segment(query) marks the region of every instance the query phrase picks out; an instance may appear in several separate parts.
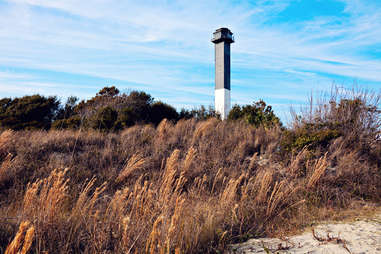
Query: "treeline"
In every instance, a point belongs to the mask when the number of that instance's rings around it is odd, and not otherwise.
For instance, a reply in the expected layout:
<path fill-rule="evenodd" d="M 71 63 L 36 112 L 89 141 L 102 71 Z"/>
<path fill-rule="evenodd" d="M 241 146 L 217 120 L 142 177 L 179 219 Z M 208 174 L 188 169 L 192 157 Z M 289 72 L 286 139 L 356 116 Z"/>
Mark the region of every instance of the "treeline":
<path fill-rule="evenodd" d="M 117 131 L 138 124 L 152 124 L 156 126 L 164 119 L 174 122 L 184 119 L 188 119 L 205 120 L 212 117 L 219 118 L 219 115 L 211 108 L 206 109 L 203 105 L 200 108 L 191 110 L 183 109 L 178 112 L 174 107 L 163 102 L 154 100 L 153 96 L 141 91 L 133 91 L 127 94 L 121 93 L 115 86 L 102 88 L 92 99 L 79 101 L 78 97 L 69 97 L 63 105 L 56 96 L 47 97 L 39 95 L 26 96 L 19 98 L 4 98 L 0 100 L 0 128 L 5 129 L 21 130 L 52 129 L 77 129 L 81 128 L 90 129 L 95 129 L 105 131 Z M 229 117 L 230 120 L 237 120 L 242 119 L 248 123 L 257 126 L 263 124 L 267 126 L 274 125 L 280 125 L 279 119 L 273 112 L 271 106 L 267 106 L 262 100 L 254 104 L 241 107 L 237 105 L 233 107 Z"/>

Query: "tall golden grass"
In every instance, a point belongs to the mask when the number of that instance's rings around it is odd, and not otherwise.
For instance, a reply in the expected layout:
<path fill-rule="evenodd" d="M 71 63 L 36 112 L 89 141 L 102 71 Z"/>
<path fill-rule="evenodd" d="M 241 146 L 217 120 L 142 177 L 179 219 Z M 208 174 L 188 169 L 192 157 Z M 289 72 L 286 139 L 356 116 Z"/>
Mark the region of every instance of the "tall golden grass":
<path fill-rule="evenodd" d="M 5 251 L 5 254 L 25 254 L 29 251 L 34 240 L 34 235 L 35 229 L 33 225 L 28 221 L 23 221 L 20 225 L 19 229 L 17 233 L 12 242 L 10 243 Z"/>
<path fill-rule="evenodd" d="M 279 143 L 283 132 L 278 128 L 268 129 L 251 127 L 243 123 L 232 123 L 211 119 L 204 122 L 189 120 L 173 124 L 165 120 L 156 128 L 149 126 L 134 126 L 119 133 L 75 132 L 70 131 L 28 132 L 9 133 L 13 138 L 9 141 L 0 134 L 0 148 L 3 153 L 1 171 L 13 170 L 7 180 L 0 184 L 0 196 L 5 207 L 13 207 L 13 231 L 7 231 L 5 224 L 0 223 L 0 243 L 7 253 L 111 253 L 215 253 L 224 251 L 228 244 L 244 240 L 250 237 L 276 233 L 289 228 L 301 226 L 308 220 L 308 215 L 320 207 L 329 206 L 343 209 L 351 202 L 359 199 L 378 202 L 381 195 L 381 174 L 379 162 L 369 158 L 362 148 L 348 147 L 344 138 L 334 140 L 327 150 L 312 155 L 305 149 L 296 154 L 286 155 L 279 152 Z M 7 220 L 0 215 L 0 221 Z M 12 158 L 6 156 L 13 153 Z"/>

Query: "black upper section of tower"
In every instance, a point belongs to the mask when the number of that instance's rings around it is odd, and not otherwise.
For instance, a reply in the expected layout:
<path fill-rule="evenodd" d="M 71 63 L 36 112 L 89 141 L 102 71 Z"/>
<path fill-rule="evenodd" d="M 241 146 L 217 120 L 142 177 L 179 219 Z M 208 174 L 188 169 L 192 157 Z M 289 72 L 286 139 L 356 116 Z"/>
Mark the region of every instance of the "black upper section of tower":
<path fill-rule="evenodd" d="M 214 43 L 218 43 L 223 41 L 226 42 L 230 43 L 234 43 L 234 37 L 232 32 L 227 28 L 219 28 L 213 33 L 213 37 L 211 41 Z"/>

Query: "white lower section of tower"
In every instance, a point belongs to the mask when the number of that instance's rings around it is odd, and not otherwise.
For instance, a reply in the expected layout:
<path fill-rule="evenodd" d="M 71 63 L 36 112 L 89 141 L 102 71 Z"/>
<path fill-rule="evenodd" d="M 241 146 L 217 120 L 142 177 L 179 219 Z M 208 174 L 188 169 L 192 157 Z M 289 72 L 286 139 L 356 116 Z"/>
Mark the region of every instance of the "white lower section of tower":
<path fill-rule="evenodd" d="M 231 103 L 230 90 L 224 88 L 220 89 L 216 89 L 215 92 L 215 111 L 221 115 L 221 119 L 223 120 L 227 119 L 228 114 L 229 114 Z"/>

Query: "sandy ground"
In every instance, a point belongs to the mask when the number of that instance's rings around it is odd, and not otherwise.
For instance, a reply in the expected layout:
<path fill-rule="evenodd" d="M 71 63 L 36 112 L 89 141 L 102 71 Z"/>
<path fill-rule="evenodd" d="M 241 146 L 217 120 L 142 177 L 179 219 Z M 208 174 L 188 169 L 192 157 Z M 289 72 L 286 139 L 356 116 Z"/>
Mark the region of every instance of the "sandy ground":
<path fill-rule="evenodd" d="M 379 213 L 372 218 L 359 220 L 351 223 L 323 224 L 316 227 L 300 235 L 293 236 L 282 240 L 275 238 L 267 238 L 253 239 L 241 244 L 232 245 L 230 253 L 244 254 L 265 253 L 296 253 L 300 254 L 304 253 L 325 254 L 346 254 L 350 253 L 354 254 L 377 253 L 381 254 L 381 214 Z"/>

